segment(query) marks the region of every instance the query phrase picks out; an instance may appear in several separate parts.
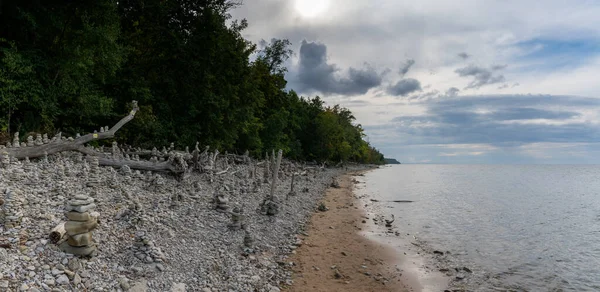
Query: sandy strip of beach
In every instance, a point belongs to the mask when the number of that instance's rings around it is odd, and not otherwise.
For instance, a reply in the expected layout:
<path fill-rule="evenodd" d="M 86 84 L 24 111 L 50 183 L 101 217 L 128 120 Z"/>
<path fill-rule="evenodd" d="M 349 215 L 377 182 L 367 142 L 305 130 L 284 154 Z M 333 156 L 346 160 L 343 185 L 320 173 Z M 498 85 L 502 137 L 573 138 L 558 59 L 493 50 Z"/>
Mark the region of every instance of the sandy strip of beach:
<path fill-rule="evenodd" d="M 384 244 L 366 238 L 361 231 L 369 225 L 360 202 L 353 193 L 355 181 L 351 173 L 338 177 L 340 188 L 329 188 L 322 202 L 330 210 L 323 212 L 316 212 L 312 217 L 306 233 L 303 237 L 303 243 L 288 260 L 294 262 L 293 275 L 294 284 L 285 291 L 350 291 L 420 291 L 419 284 L 415 277 L 401 276 L 403 271 L 399 268 L 401 259 L 396 250 Z"/>

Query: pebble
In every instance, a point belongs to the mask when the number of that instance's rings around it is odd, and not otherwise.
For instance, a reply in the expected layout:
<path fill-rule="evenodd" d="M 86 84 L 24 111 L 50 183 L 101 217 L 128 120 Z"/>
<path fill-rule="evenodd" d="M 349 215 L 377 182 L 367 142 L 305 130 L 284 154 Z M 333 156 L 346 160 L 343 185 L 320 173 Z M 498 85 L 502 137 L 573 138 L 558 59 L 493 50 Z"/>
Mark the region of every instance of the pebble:
<path fill-rule="evenodd" d="M 81 277 L 79 276 L 80 275 L 76 273 L 73 277 L 73 283 L 75 286 L 80 284 L 82 281 Z"/>
<path fill-rule="evenodd" d="M 160 271 L 164 271 L 164 266 L 161 264 L 156 264 L 156 268 Z"/>
<path fill-rule="evenodd" d="M 128 279 L 126 278 L 120 278 L 119 280 L 119 284 L 122 289 L 126 291 L 129 289 L 130 289 L 130 285 Z"/>
<path fill-rule="evenodd" d="M 65 275 L 61 275 L 56 279 L 56 283 L 60 285 L 65 285 L 69 283 L 70 282 L 67 276 Z"/>
<path fill-rule="evenodd" d="M 0 288 L 8 288 L 9 286 L 9 281 L 7 280 L 3 280 L 1 281 L 0 282 Z"/>

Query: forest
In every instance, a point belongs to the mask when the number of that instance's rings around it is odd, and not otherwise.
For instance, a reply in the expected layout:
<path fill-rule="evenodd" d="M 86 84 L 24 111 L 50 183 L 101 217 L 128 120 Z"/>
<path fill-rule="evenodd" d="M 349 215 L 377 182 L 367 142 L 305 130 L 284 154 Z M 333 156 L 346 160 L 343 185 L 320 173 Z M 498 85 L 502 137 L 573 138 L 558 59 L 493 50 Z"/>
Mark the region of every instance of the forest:
<path fill-rule="evenodd" d="M 162 146 L 172 143 L 181 148 L 199 143 L 224 152 L 242 153 L 248 150 L 254 157 L 275 149 L 282 149 L 285 157 L 302 161 L 335 162 L 383 163 L 383 155 L 366 141 L 363 129 L 349 110 L 338 105 L 328 107 L 320 97 L 303 97 L 286 88 L 285 63 L 292 54 L 291 43 L 286 39 L 274 40 L 260 47 L 244 38 L 241 33 L 248 25 L 247 20 L 231 20 L 230 11 L 243 4 L 227 0 L 86 0 L 76 1 L 0 0 L 0 142 L 5 145 L 17 131 L 22 140 L 33 133 L 83 134 L 111 124 L 128 112 L 131 101 L 136 100 L 140 106 L 136 118 L 120 130 L 115 138 L 117 142 L 142 147 Z"/>

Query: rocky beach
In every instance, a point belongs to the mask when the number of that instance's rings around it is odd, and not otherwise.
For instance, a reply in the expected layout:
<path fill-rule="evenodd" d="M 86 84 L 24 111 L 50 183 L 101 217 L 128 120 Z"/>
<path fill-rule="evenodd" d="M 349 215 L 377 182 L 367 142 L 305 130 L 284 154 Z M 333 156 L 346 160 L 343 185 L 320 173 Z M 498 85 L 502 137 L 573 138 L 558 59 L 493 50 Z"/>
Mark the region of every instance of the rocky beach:
<path fill-rule="evenodd" d="M 284 159 L 281 163 L 275 188 L 271 184 L 273 177 L 268 174 L 269 162 L 224 155 L 213 158 L 211 168 L 204 171 L 173 175 L 169 173 L 133 170 L 125 165 L 119 168 L 99 166 L 96 158 L 83 156 L 77 152 L 64 152 L 34 161 L 13 159 L 2 155 L 0 178 L 0 189 L 2 193 L 0 223 L 0 291 L 263 291 L 274 292 L 294 284 L 290 268 L 296 264 L 289 258 L 301 244 L 306 225 L 333 179 L 347 170 L 303 165 Z M 347 169 L 358 170 L 367 167 L 355 165 Z"/>

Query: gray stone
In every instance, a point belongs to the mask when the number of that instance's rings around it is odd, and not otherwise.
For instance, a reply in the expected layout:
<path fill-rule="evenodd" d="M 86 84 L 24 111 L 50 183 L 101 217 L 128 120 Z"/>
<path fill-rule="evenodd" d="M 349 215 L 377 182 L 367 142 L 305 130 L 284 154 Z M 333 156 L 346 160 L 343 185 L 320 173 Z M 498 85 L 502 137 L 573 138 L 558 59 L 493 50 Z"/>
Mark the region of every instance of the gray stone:
<path fill-rule="evenodd" d="M 68 205 L 67 204 L 66 211 L 74 211 L 79 212 L 81 213 L 86 212 L 96 207 L 97 206 L 93 203 L 92 203 L 88 205 L 76 206 Z"/>
<path fill-rule="evenodd" d="M 71 236 L 75 235 L 89 232 L 95 229 L 98 225 L 97 220 L 93 219 L 94 220 L 89 220 L 85 222 L 69 221 L 68 220 L 65 224 L 65 229 L 67 234 Z"/>
<path fill-rule="evenodd" d="M 76 199 L 74 200 L 70 200 L 68 203 L 69 205 L 74 206 L 80 206 L 87 205 L 95 202 L 93 198 L 87 198 L 89 199 L 81 200 Z"/>
<path fill-rule="evenodd" d="M 91 233 L 87 232 L 87 233 L 78 234 L 73 236 L 69 236 L 67 240 L 68 244 L 72 246 L 77 247 L 87 246 L 93 244 L 92 237 Z"/>
<path fill-rule="evenodd" d="M 56 283 L 60 285 L 64 285 L 69 284 L 70 281 L 69 280 L 67 276 L 66 275 L 62 275 L 60 276 L 56 279 Z"/>
<path fill-rule="evenodd" d="M 67 253 L 68 253 L 81 256 L 89 256 L 93 254 L 96 249 L 95 245 L 88 246 L 82 247 L 75 247 L 71 246 L 65 241 L 60 245 L 60 249 Z"/>

